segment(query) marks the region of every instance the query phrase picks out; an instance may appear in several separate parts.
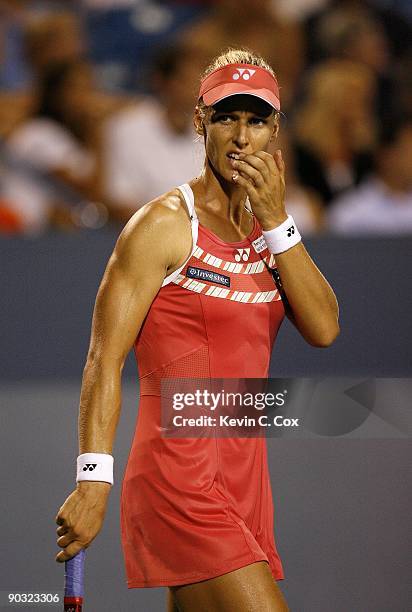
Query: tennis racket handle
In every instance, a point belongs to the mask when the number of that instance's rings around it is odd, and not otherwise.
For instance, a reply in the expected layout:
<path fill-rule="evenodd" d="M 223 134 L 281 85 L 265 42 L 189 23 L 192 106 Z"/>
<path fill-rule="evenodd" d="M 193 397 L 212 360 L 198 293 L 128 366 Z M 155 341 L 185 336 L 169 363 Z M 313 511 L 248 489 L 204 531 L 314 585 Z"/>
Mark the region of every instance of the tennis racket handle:
<path fill-rule="evenodd" d="M 82 612 L 83 597 L 64 597 L 64 612 Z"/>
<path fill-rule="evenodd" d="M 82 608 L 84 592 L 84 576 L 85 550 L 83 549 L 72 558 L 65 563 L 65 578 L 64 601 L 64 610 L 67 612 L 81 612 Z"/>

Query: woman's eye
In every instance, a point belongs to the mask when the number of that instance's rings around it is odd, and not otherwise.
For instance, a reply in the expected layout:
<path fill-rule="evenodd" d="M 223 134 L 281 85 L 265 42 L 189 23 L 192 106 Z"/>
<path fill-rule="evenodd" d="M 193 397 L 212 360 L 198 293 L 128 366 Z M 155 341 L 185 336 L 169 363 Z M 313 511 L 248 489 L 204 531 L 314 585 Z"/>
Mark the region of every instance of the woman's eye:
<path fill-rule="evenodd" d="M 254 125 L 263 125 L 267 122 L 265 120 L 255 117 L 250 120 L 250 123 Z"/>
<path fill-rule="evenodd" d="M 232 119 L 233 118 L 229 115 L 222 115 L 219 117 L 219 121 L 223 123 L 229 123 Z"/>
<path fill-rule="evenodd" d="M 229 124 L 236 120 L 237 119 L 233 115 L 227 114 L 226 115 L 222 114 L 217 116 L 213 118 L 212 122 L 219 122 L 223 124 Z M 263 126 L 267 123 L 266 120 L 258 117 L 253 117 L 249 119 L 249 125 Z"/>

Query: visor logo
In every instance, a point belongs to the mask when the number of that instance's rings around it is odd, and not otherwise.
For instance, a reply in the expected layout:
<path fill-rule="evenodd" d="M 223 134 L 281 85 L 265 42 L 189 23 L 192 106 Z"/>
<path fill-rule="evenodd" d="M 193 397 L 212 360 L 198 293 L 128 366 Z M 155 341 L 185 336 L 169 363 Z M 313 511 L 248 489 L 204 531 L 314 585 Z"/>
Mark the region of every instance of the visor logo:
<path fill-rule="evenodd" d="M 241 78 L 246 81 L 248 80 L 255 74 L 256 70 L 248 69 L 237 68 L 235 73 L 233 73 L 232 78 L 234 80 L 238 80 Z"/>

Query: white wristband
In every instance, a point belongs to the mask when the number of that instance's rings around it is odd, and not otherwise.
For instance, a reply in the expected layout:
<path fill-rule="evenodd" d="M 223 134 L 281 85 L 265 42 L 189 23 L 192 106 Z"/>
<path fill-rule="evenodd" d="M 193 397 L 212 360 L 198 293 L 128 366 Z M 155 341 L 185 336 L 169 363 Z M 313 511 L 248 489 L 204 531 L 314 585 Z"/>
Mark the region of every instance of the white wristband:
<path fill-rule="evenodd" d="M 272 230 L 262 231 L 263 236 L 269 251 L 275 255 L 283 252 L 294 246 L 301 241 L 301 236 L 291 215 L 288 215 L 288 218 L 281 224 Z"/>
<path fill-rule="evenodd" d="M 85 481 L 96 481 L 107 482 L 112 485 L 113 483 L 113 469 L 114 459 L 112 455 L 101 453 L 83 453 L 77 457 L 77 473 L 76 482 Z"/>

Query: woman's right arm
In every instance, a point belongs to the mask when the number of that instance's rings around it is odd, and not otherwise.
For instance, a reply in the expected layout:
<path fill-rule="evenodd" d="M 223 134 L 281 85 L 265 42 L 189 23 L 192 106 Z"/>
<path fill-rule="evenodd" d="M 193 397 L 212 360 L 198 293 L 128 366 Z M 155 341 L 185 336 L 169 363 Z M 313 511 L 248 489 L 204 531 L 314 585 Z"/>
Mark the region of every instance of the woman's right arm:
<path fill-rule="evenodd" d="M 190 254 L 191 244 L 191 234 L 188 220 L 178 210 L 178 197 L 170 197 L 145 206 L 136 213 L 123 230 L 109 261 L 97 294 L 93 317 L 90 344 L 82 380 L 79 415 L 79 453 L 93 452 L 111 454 L 121 406 L 121 375 L 126 357 L 134 342 L 151 304 L 162 284 L 164 277 Z M 56 517 L 58 539 L 57 544 L 64 549 L 56 555 L 56 561 L 65 561 L 90 544 L 100 530 L 104 519 L 108 494 L 112 485 L 102 482 L 84 481 L 79 483 L 60 509 Z"/>

